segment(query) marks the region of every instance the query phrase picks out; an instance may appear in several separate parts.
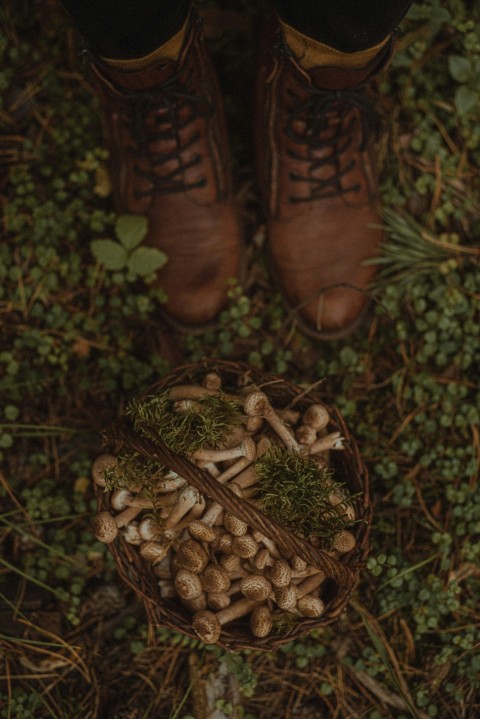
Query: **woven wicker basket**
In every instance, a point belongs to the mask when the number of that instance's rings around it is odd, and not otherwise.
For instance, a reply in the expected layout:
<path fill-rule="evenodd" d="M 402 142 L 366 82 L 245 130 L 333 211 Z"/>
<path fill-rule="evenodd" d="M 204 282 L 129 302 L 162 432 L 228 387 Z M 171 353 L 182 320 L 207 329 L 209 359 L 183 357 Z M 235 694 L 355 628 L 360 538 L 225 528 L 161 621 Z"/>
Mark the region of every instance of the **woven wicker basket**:
<path fill-rule="evenodd" d="M 326 605 L 324 615 L 314 619 L 300 618 L 281 631 L 260 640 L 251 636 L 247 619 L 235 621 L 224 626 L 218 644 L 229 650 L 250 649 L 269 651 L 306 634 L 314 628 L 324 626 L 334 621 L 345 607 L 359 580 L 359 572 L 366 560 L 371 516 L 368 477 L 356 444 L 339 412 L 333 407 L 325 405 L 330 413 L 329 431 L 339 430 L 346 440 L 344 451 L 331 453 L 336 481 L 343 482 L 354 498 L 354 507 L 358 521 L 352 530 L 356 538 L 356 548 L 337 560 L 294 534 L 266 516 L 247 500 L 237 497 L 228 487 L 218 483 L 211 475 L 168 448 L 161 440 L 155 444 L 133 432 L 125 421 L 119 421 L 107 435 L 110 447 L 114 453 L 127 446 L 175 471 L 207 497 L 218 502 L 225 508 L 271 539 L 286 553 L 292 553 L 324 571 L 328 577 L 322 597 Z M 314 391 L 306 392 L 282 378 L 269 375 L 242 363 L 213 360 L 206 360 L 199 363 L 180 367 L 150 388 L 148 394 L 159 393 L 175 385 L 200 382 L 207 372 L 216 372 L 222 376 L 222 387 L 228 392 L 238 392 L 240 381 L 245 385 L 245 378 L 263 390 L 276 409 L 292 408 L 303 411 L 311 404 L 323 402 Z M 197 638 L 192 628 L 192 616 L 177 600 L 161 598 L 157 577 L 135 548 L 120 536 L 110 545 L 120 577 L 144 602 L 148 619 L 152 624 L 177 630 L 191 637 Z M 99 511 L 110 510 L 110 495 L 96 487 Z"/>

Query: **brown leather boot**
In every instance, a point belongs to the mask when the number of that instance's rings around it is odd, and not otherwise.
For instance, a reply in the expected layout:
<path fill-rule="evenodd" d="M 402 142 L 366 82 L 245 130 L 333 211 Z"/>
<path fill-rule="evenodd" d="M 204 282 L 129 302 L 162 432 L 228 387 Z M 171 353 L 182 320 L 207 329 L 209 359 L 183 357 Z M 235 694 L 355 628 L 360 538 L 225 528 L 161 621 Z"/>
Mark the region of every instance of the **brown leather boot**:
<path fill-rule="evenodd" d="M 163 60 L 137 71 L 120 70 L 96 57 L 92 62 L 96 88 L 104 106 L 116 204 L 119 212 L 145 215 L 150 223 L 146 243 L 167 253 L 168 262 L 158 273 L 158 283 L 168 294 L 166 309 L 169 319 L 184 327 L 203 326 L 212 321 L 225 304 L 228 278 L 239 278 L 243 253 L 242 235 L 238 213 L 232 196 L 224 115 L 216 77 L 206 51 L 200 20 L 192 13 L 177 60 Z"/>
<path fill-rule="evenodd" d="M 262 43 L 258 85 L 257 140 L 258 173 L 267 219 L 267 238 L 274 273 L 301 329 L 318 339 L 336 339 L 345 336 L 360 322 L 368 306 L 366 291 L 375 269 L 362 265 L 363 261 L 378 254 L 382 232 L 371 225 L 379 224 L 375 143 L 379 127 L 377 117 L 365 99 L 361 86 L 384 66 L 391 53 L 391 42 L 362 70 L 318 66 L 307 69 L 302 68 L 285 42 L 280 26 L 275 22 L 275 27 L 267 31 Z"/>

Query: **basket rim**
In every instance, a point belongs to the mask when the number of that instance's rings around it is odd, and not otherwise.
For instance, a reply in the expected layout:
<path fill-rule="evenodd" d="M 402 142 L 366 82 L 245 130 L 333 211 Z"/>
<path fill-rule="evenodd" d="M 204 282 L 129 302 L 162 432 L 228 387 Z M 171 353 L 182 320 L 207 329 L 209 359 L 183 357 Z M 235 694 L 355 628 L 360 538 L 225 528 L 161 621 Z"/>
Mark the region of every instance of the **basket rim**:
<path fill-rule="evenodd" d="M 324 614 L 316 619 L 305 619 L 298 621 L 294 629 L 285 633 L 281 638 L 269 636 L 263 640 L 246 641 L 245 632 L 241 638 L 229 636 L 229 631 L 222 631 L 222 636 L 217 644 L 227 649 L 243 648 L 268 650 L 285 643 L 319 626 L 326 625 L 335 619 L 345 607 L 359 580 L 359 572 L 367 557 L 372 508 L 370 501 L 368 472 L 361 459 L 356 442 L 337 408 L 325 402 L 313 388 L 302 389 L 284 378 L 258 370 L 245 363 L 213 359 L 205 359 L 200 362 L 183 365 L 173 370 L 151 386 L 143 396 L 148 396 L 177 385 L 187 378 L 191 381 L 192 374 L 208 371 L 235 374 L 243 373 L 261 381 L 262 389 L 268 395 L 271 387 L 288 392 L 292 395 L 289 402 L 283 409 L 293 407 L 300 402 L 309 404 L 320 403 L 328 409 L 333 423 L 337 424 L 349 441 L 347 451 L 357 482 L 362 485 L 361 510 L 361 521 L 354 532 L 358 541 L 354 550 L 342 556 L 341 561 L 316 548 L 328 560 L 316 562 L 309 550 L 303 558 L 325 571 L 337 587 L 337 594 L 327 606 Z M 270 537 L 271 527 L 277 524 L 246 500 L 238 497 L 226 486 L 219 483 L 207 472 L 199 468 L 183 456 L 173 452 L 160 439 L 158 445 L 132 433 L 121 419 L 104 435 L 107 440 L 121 446 L 134 441 L 135 449 L 172 468 L 189 481 L 207 496 L 212 497 L 208 489 L 213 485 L 216 490 L 214 499 L 255 528 L 251 513 L 259 514 L 267 521 L 259 529 L 282 547 L 282 543 L 275 532 Z M 148 617 L 155 623 L 181 631 L 192 637 L 198 638 L 183 622 L 179 624 L 180 617 L 176 611 L 172 622 L 169 617 L 172 613 L 165 606 L 169 603 L 162 600 L 163 607 L 158 607 L 158 600 L 139 588 L 138 581 L 129 577 L 133 565 L 138 564 L 130 555 L 136 552 L 120 535 L 110 547 L 119 572 L 126 583 L 143 599 Z M 310 549 L 310 543 L 296 536 L 291 530 L 277 525 L 291 543 L 283 544 L 284 550 L 302 556 L 303 543 Z M 109 497 L 99 488 L 95 488 L 100 507 L 109 508 Z M 141 565 L 135 568 L 138 574 L 144 573 L 148 565 L 141 560 Z M 122 553 L 128 558 L 125 566 L 122 560 Z M 120 573 L 119 564 L 124 569 Z"/>

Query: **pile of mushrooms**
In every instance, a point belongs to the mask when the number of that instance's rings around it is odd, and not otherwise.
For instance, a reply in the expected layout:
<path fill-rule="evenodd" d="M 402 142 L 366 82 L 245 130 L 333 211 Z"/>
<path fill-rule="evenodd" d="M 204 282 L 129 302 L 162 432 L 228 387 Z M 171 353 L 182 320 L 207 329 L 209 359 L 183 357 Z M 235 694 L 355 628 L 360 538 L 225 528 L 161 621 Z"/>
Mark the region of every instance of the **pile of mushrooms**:
<path fill-rule="evenodd" d="M 277 617 L 320 617 L 325 609 L 322 592 L 326 578 L 325 573 L 296 556 L 286 556 L 272 540 L 257 531 L 188 484 L 187 480 L 165 467 L 155 486 L 155 500 L 142 498 L 136 485 L 112 491 L 110 498 L 111 511 L 101 511 L 94 520 L 94 531 L 98 540 L 109 544 L 120 534 L 126 542 L 138 547 L 139 554 L 151 567 L 158 580 L 162 598 L 178 600 L 192 615 L 192 628 L 206 644 L 219 641 L 223 625 L 248 615 L 252 636 L 260 638 L 268 636 Z M 238 390 L 243 402 L 242 425 L 233 427 L 222 449 L 198 449 L 188 458 L 239 496 L 254 502 L 259 493 L 254 461 L 265 453 L 272 443 L 283 443 L 289 450 L 314 459 L 321 466 L 329 466 L 329 452 L 343 449 L 343 438 L 338 431 L 328 431 L 329 414 L 323 405 L 313 404 L 303 413 L 291 410 L 277 410 L 271 405 L 267 395 L 255 386 L 251 385 Z M 222 379 L 217 373 L 208 373 L 200 385 L 181 385 L 167 390 L 177 412 L 184 411 L 205 395 L 222 393 Z M 113 454 L 102 454 L 93 462 L 92 477 L 96 485 L 106 488 L 106 471 L 116 467 L 118 460 Z M 346 494 L 333 489 L 328 501 L 352 522 L 356 519 L 353 506 Z M 355 537 L 349 530 L 343 530 L 335 538 L 331 555 L 337 557 L 355 548 Z M 157 513 L 158 521 L 151 516 L 154 504 Z"/>

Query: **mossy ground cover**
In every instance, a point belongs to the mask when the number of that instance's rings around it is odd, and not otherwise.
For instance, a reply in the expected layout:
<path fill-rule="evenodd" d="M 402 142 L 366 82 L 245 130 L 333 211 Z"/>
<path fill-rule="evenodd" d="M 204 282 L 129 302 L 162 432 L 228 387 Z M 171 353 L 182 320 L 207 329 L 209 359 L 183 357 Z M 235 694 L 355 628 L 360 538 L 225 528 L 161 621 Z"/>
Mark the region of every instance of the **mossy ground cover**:
<path fill-rule="evenodd" d="M 203 8 L 226 97 L 239 197 L 249 235 L 249 273 L 243 288 L 233 287 L 218 330 L 199 337 L 173 337 L 159 316 L 163 293 L 153 287 L 140 250 L 144 227 L 114 215 L 98 110 L 81 67 L 78 38 L 54 0 L 8 0 L 0 11 L 0 144 L 2 220 L 0 250 L 0 449 L 3 455 L 0 482 L 0 715 L 9 719 L 202 718 L 201 688 L 212 671 L 236 678 L 217 707 L 226 716 L 360 719 L 403 718 L 473 719 L 480 715 L 480 508 L 479 467 L 480 263 L 480 6 L 471 0 L 432 0 L 414 5 L 401 27 L 398 50 L 391 67 L 377 82 L 373 92 L 384 119 L 382 188 L 387 239 L 370 319 L 348 340 L 318 344 L 299 334 L 269 279 L 252 161 L 250 99 L 253 79 L 253 34 L 260 5 L 242 0 Z M 370 559 L 353 602 L 335 625 L 270 655 L 226 654 L 167 631 L 148 627 L 139 601 L 119 584 L 108 550 L 94 539 L 89 525 L 96 506 L 88 477 L 90 465 L 100 447 L 100 430 L 125 405 L 176 364 L 206 355 L 242 359 L 306 385 L 319 382 L 327 401 L 336 402 L 357 437 L 371 473 L 375 511 Z"/>

